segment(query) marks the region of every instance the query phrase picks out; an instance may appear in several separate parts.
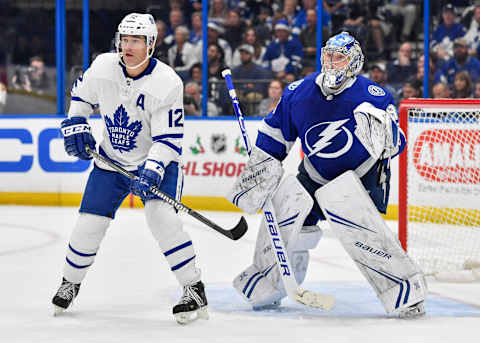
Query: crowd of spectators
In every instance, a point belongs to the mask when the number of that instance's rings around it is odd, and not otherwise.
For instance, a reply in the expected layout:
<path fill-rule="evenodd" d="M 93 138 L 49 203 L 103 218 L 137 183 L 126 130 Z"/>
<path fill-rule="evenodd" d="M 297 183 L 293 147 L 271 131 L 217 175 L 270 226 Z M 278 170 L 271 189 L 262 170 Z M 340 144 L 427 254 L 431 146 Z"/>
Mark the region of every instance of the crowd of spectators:
<path fill-rule="evenodd" d="M 300 0 L 236 1 L 210 0 L 207 43 L 208 49 L 208 115 L 232 114 L 221 75 L 223 68 L 230 66 L 246 115 L 266 115 L 275 105 L 285 85 L 316 70 L 317 38 L 317 0 Z M 324 42 L 333 34 L 346 30 L 355 36 L 361 43 L 366 59 L 363 73 L 393 93 L 397 105 L 403 98 L 423 96 L 424 61 L 423 46 L 423 0 L 320 0 L 322 4 L 322 37 Z M 480 61 L 476 58 L 480 51 L 480 0 L 452 1 L 448 2 L 439 0 L 431 10 L 433 20 L 429 67 L 429 85 L 430 97 L 444 97 L 463 98 L 476 96 L 477 83 L 480 79 Z M 201 5 L 199 1 L 171 0 L 170 19 L 166 21 L 158 20 L 159 34 L 157 57 L 171 65 L 192 88 L 191 82 L 197 83 L 198 99 L 196 110 L 189 110 L 189 115 L 200 115 L 202 46 L 203 42 Z"/>
<path fill-rule="evenodd" d="M 145 9 L 155 16 L 158 35 L 154 56 L 173 67 L 184 81 L 186 112 L 189 116 L 201 116 L 203 44 L 207 44 L 208 74 L 208 89 L 207 114 L 211 116 L 233 114 L 221 73 L 225 67 L 231 68 L 245 115 L 264 116 L 275 106 L 283 89 L 287 84 L 316 70 L 317 40 L 317 16 L 322 15 L 322 37 L 324 43 L 331 35 L 347 30 L 359 40 L 366 58 L 363 73 L 393 93 L 397 105 L 403 98 L 423 96 L 424 63 L 423 44 L 423 0 L 209 0 L 207 37 L 202 37 L 202 0 L 170 0 L 162 5 L 161 11 L 155 12 L 155 6 Z M 480 0 L 437 0 L 431 7 L 432 18 L 429 69 L 429 96 L 461 98 L 480 96 Z M 14 87 L 40 92 L 49 80 L 37 77 L 44 64 L 41 56 L 34 56 L 27 67 L 18 70 L 11 81 Z M 321 1 L 322 13 L 317 13 L 317 1 Z"/>

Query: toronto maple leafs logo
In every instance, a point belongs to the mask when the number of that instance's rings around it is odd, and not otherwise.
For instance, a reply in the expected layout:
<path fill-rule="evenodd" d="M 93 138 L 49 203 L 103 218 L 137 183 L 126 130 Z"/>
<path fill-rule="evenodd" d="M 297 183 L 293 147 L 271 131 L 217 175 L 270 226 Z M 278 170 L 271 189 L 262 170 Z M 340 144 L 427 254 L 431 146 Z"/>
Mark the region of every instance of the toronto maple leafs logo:
<path fill-rule="evenodd" d="M 120 105 L 117 109 L 114 114 L 113 122 L 108 116 L 104 116 L 105 121 L 113 149 L 119 150 L 121 153 L 129 151 L 137 147 L 135 144 L 135 140 L 142 127 L 141 121 L 135 121 L 129 124 L 129 117 L 123 105 Z"/>

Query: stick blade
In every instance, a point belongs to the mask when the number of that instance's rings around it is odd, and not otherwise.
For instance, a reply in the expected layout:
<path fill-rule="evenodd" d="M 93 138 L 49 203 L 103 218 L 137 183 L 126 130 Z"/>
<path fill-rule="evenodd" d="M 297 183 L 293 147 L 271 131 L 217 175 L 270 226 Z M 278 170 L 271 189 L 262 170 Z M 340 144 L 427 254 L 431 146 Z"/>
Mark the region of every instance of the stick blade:
<path fill-rule="evenodd" d="M 248 228 L 248 223 L 247 223 L 245 218 L 242 216 L 240 219 L 240 220 L 234 228 L 230 230 L 230 238 L 233 240 L 237 240 L 239 239 L 247 232 Z"/>
<path fill-rule="evenodd" d="M 334 307 L 335 300 L 333 296 L 316 292 L 305 290 L 299 287 L 298 286 L 295 293 L 294 300 L 305 305 L 310 307 L 319 308 L 325 310 L 330 310 Z"/>

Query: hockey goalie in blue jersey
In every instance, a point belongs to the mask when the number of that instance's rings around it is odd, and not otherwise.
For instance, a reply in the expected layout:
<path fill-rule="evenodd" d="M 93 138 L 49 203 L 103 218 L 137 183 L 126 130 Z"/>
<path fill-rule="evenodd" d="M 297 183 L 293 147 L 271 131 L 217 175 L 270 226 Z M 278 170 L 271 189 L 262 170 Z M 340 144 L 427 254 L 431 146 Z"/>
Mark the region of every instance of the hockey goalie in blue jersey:
<path fill-rule="evenodd" d="M 322 49 L 322 71 L 289 84 L 276 108 L 266 116 L 259 128 L 256 143 L 246 167 L 227 196 L 229 200 L 248 213 L 254 213 L 264 205 L 267 198 L 272 200 L 280 233 L 284 239 L 297 282 L 301 284 L 305 277 L 309 259 L 309 250 L 316 247 L 322 236 L 322 231 L 316 224 L 321 220 L 326 220 L 362 273 L 375 290 L 387 313 L 395 313 L 402 317 L 414 317 L 424 313 L 423 303 L 427 292 L 423 274 L 417 264 L 410 259 L 379 214 L 386 212 L 389 193 L 390 171 L 390 159 L 402 152 L 406 140 L 398 124 L 398 118 L 392 95 L 374 82 L 360 75 L 364 61 L 360 45 L 349 33 L 344 32 L 330 38 Z M 279 306 L 281 299 L 286 295 L 270 238 L 263 222 L 257 237 L 253 263 L 236 277 L 233 283 L 238 292 L 256 309 Z M 284 177 L 281 163 L 286 157 L 298 137 L 305 155 L 299 167 L 297 176 Z"/>
<path fill-rule="evenodd" d="M 53 299 L 56 314 L 60 314 L 71 305 L 89 268 L 94 262 L 102 240 L 122 201 L 131 192 L 142 198 L 147 224 L 178 281 L 183 287 L 184 293 L 179 303 L 172 310 L 178 322 L 183 324 L 197 318 L 208 318 L 206 298 L 200 272 L 196 265 L 196 255 L 189 234 L 183 230 L 182 223 L 173 207 L 148 191 L 153 185 L 176 200 L 180 200 L 183 184 L 183 175 L 180 160 L 182 152 L 183 130 L 183 83 L 173 69 L 152 57 L 158 30 L 151 14 L 132 13 L 126 16 L 119 25 L 115 40 L 117 52 L 98 55 L 88 70 L 72 86 L 72 99 L 67 119 L 61 123 L 66 152 L 81 159 L 92 159 L 85 146 L 95 149 L 96 143 L 87 120 L 97 105 L 104 120 L 103 136 L 99 148 L 99 154 L 138 176 L 138 180 L 132 181 L 100 161 L 96 161 L 89 177 L 82 200 L 79 217 L 71 235 L 67 250 L 62 283 Z"/>

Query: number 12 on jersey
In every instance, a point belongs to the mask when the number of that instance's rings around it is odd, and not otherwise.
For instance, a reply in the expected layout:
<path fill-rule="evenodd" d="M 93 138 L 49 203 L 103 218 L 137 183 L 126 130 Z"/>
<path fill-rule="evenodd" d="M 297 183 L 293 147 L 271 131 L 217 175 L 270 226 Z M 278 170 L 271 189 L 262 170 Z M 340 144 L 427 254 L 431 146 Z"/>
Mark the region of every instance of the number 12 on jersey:
<path fill-rule="evenodd" d="M 169 112 L 169 127 L 183 127 L 183 111 L 182 109 L 178 109 L 174 110 L 170 109 Z"/>

